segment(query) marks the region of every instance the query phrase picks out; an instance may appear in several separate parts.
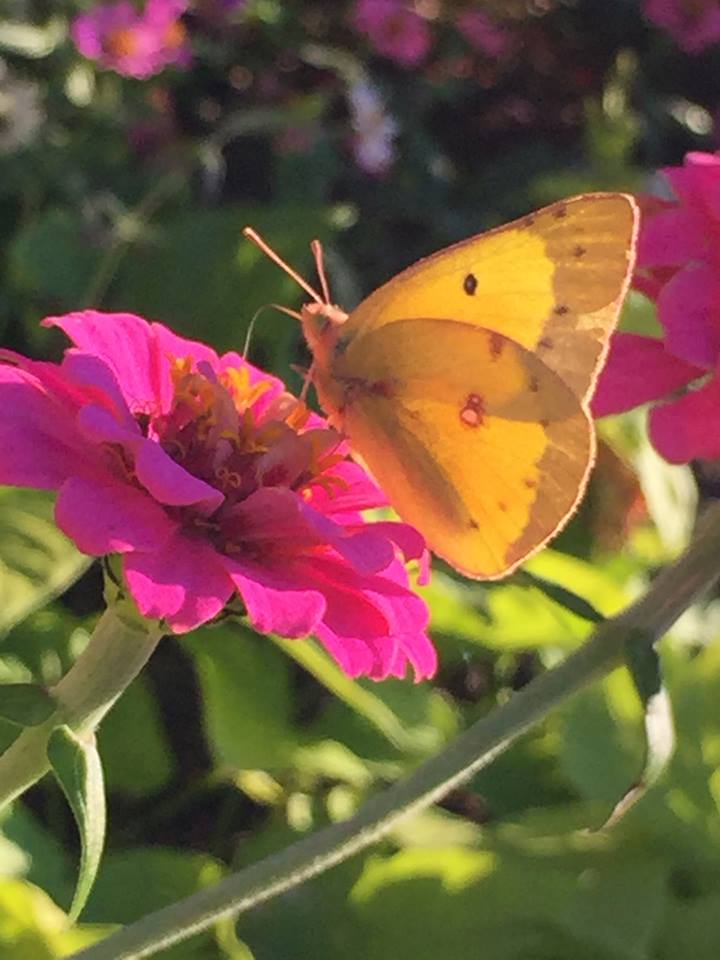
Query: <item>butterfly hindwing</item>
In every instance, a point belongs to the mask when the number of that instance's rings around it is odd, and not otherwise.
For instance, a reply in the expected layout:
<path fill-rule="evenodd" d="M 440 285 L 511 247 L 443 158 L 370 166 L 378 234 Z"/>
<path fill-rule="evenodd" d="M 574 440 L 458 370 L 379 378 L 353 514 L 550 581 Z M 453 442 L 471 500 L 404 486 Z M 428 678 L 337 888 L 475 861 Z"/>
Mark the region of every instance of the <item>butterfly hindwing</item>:
<path fill-rule="evenodd" d="M 332 369 L 333 381 L 347 384 L 347 403 L 338 414 L 339 424 L 403 518 L 422 530 L 431 549 L 468 575 L 489 578 L 504 575 L 551 536 L 571 512 L 582 490 L 592 457 L 593 436 L 588 417 L 568 386 L 529 351 L 498 333 L 465 323 L 433 319 L 410 319 L 383 326 L 349 347 Z"/>

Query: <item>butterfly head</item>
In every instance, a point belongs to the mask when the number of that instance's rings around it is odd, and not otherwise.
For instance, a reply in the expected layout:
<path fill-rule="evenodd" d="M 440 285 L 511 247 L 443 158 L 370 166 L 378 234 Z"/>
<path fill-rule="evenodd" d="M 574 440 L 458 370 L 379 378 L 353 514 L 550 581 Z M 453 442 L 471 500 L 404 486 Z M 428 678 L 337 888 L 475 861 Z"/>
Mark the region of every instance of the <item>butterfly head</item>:
<path fill-rule="evenodd" d="M 310 302 L 303 305 L 299 313 L 284 307 L 278 307 L 284 312 L 300 320 L 305 338 L 313 354 L 316 363 L 321 367 L 329 363 L 335 350 L 338 339 L 338 331 L 349 315 L 330 300 L 329 287 L 325 271 L 322 246 L 317 239 L 312 242 L 311 247 L 321 287 L 321 294 L 311 286 L 270 247 L 253 228 L 246 227 L 243 231 L 244 235 L 258 246 L 264 253 L 284 270 L 311 297 Z"/>

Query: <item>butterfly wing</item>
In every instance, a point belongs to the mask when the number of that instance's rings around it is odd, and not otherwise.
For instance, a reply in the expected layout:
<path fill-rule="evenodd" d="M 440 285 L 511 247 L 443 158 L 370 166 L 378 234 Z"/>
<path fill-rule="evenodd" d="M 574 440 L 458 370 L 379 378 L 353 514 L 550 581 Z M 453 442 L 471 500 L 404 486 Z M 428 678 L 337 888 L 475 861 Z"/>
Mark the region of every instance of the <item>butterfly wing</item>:
<path fill-rule="evenodd" d="M 635 201 L 625 194 L 587 194 L 553 205 L 514 222 L 456 244 L 411 266 L 374 292 L 352 312 L 341 333 L 340 348 L 401 320 L 426 317 L 446 318 L 498 332 L 541 357 L 545 364 L 565 381 L 579 398 L 586 398 L 592 388 L 627 288 L 633 265 L 638 216 Z"/>
<path fill-rule="evenodd" d="M 402 517 L 423 531 L 429 547 L 464 573 L 490 579 L 505 574 L 543 544 L 569 517 L 582 491 L 593 455 L 593 434 L 587 414 L 569 386 L 530 351 L 502 334 L 463 322 L 417 318 L 385 324 L 352 342 L 333 364 L 333 388 L 343 383 L 345 402 L 334 411 L 336 420 Z M 317 384 L 322 402 L 322 380 Z"/>

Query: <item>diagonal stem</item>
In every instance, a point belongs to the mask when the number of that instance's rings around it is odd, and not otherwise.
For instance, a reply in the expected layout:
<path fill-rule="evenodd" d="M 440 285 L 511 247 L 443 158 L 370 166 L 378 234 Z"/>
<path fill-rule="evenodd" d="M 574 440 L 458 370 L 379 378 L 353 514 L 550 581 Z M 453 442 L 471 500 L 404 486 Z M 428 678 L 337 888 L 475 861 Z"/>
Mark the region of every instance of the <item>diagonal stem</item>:
<path fill-rule="evenodd" d="M 105 940 L 73 955 L 78 960 L 129 960 L 147 956 L 203 930 L 220 919 L 248 910 L 319 874 L 375 843 L 402 819 L 431 805 L 487 765 L 531 726 L 585 686 L 622 664 L 628 643 L 650 645 L 660 638 L 689 605 L 720 576 L 720 504 L 714 504 L 708 511 L 692 544 L 682 557 L 659 574 L 645 595 L 620 615 L 601 624 L 588 641 L 560 665 L 535 679 L 506 703 L 476 723 L 440 753 L 419 767 L 412 775 L 369 800 L 352 819 L 328 827 L 198 893 L 162 909 L 117 932 Z"/>

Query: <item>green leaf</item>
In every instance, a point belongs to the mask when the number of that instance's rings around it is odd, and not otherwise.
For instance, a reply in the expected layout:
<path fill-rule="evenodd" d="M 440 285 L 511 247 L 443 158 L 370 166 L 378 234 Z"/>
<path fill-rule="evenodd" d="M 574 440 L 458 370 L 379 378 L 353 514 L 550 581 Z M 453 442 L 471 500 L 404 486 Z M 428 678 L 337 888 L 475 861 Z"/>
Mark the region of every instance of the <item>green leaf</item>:
<path fill-rule="evenodd" d="M 0 882 L 0 959 L 5 960 L 55 960 L 90 945 L 109 933 L 109 929 L 82 927 L 69 930 L 67 917 L 52 901 L 44 891 L 30 883 L 18 880 Z"/>
<path fill-rule="evenodd" d="M 521 571 L 518 575 L 519 579 L 528 583 L 528 585 L 534 587 L 554 602 L 583 619 L 593 624 L 598 624 L 607 619 L 581 596 L 558 584 L 533 574 L 528 571 Z"/>
<path fill-rule="evenodd" d="M 70 541 L 58 530 L 53 518 L 53 498 L 43 491 L 6 488 L 0 490 L 0 637 L 35 610 L 43 606 L 73 583 L 92 561 L 80 553 Z"/>
<path fill-rule="evenodd" d="M 167 785 L 174 772 L 173 755 L 162 722 L 157 701 L 153 696 L 144 676 L 140 676 L 127 689 L 104 720 L 97 734 L 98 744 L 104 763 L 104 770 L 107 789 L 110 794 L 116 790 L 132 798 L 139 798 L 157 792 Z"/>
<path fill-rule="evenodd" d="M 42 298 L 55 309 L 65 307 L 70 308 L 80 303 L 100 260 L 101 251 L 86 240 L 86 226 L 78 214 L 62 208 L 49 208 L 18 231 L 9 251 L 11 276 L 20 287 L 32 293 L 34 298 Z"/>
<path fill-rule="evenodd" d="M 79 736 L 66 725 L 53 730 L 48 743 L 48 757 L 54 773 L 70 805 L 78 827 L 81 843 L 81 857 L 76 888 L 69 914 L 72 923 L 76 920 L 84 907 L 96 877 L 103 851 L 106 821 L 105 800 L 102 767 L 93 736 L 91 740 Z"/>
<path fill-rule="evenodd" d="M 152 231 L 141 237 L 122 262 L 110 294 L 111 305 L 169 322 L 178 333 L 198 336 L 222 349 L 240 349 L 250 320 L 258 309 L 274 303 L 295 307 L 306 294 L 241 233 L 245 225 L 253 225 L 281 255 L 301 272 L 312 264 L 309 243 L 316 236 L 328 238 L 330 231 L 329 218 L 316 206 L 257 207 L 224 205 L 221 210 L 193 209 L 154 223 Z M 267 311 L 256 326 L 250 356 L 257 357 L 266 346 L 271 359 L 288 350 L 299 340 L 299 324 L 275 312 Z"/>
<path fill-rule="evenodd" d="M 14 724 L 22 726 L 33 726 L 41 724 L 51 716 L 56 706 L 52 698 L 45 688 L 35 684 L 27 683 L 0 684 L 0 717 Z"/>
<path fill-rule="evenodd" d="M 84 913 L 84 922 L 129 924 L 160 908 L 171 904 L 199 890 L 216 884 L 227 874 L 224 865 L 208 855 L 155 846 L 127 849 L 116 853 L 111 852 L 105 857 L 96 883 Z M 225 954 L 219 954 L 214 938 L 227 936 L 225 922 L 221 920 L 213 930 L 201 933 L 182 943 L 162 951 L 162 960 L 219 960 Z"/>
<path fill-rule="evenodd" d="M 195 659 L 203 697 L 205 730 L 210 748 L 218 764 L 239 770 L 250 769 L 276 770 L 286 767 L 299 741 L 298 734 L 292 723 L 289 679 L 287 663 L 269 641 L 237 626 L 227 626 L 197 630 L 183 642 Z"/>
<path fill-rule="evenodd" d="M 288 640 L 273 635 L 272 640 L 289 656 L 302 666 L 332 693 L 351 709 L 366 720 L 394 746 L 400 749 L 409 749 L 411 742 L 410 734 L 405 728 L 401 719 L 383 700 L 380 695 L 380 688 L 369 689 L 347 676 L 324 650 L 313 640 Z"/>

